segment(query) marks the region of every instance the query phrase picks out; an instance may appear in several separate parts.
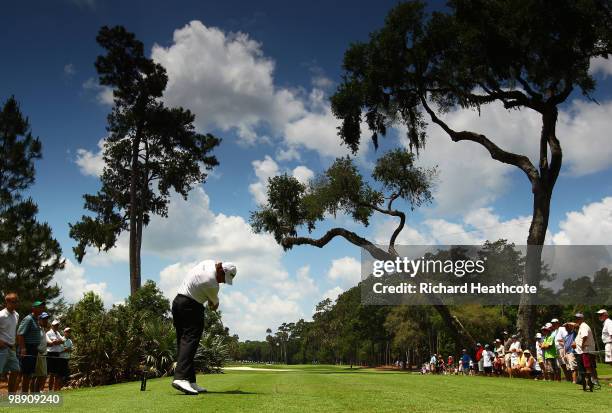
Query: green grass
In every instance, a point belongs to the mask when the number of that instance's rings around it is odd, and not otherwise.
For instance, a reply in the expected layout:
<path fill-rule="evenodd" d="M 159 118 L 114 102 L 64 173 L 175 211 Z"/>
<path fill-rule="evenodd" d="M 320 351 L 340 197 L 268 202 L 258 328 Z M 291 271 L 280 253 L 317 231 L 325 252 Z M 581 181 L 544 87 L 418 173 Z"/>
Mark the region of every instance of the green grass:
<path fill-rule="evenodd" d="M 536 382 L 532 380 L 499 378 L 421 375 L 394 371 L 385 372 L 366 369 L 351 370 L 346 367 L 324 366 L 274 366 L 296 370 L 287 372 L 245 371 L 228 371 L 224 374 L 198 376 L 198 383 L 209 390 L 208 394 L 193 396 L 182 395 L 170 386 L 171 378 L 149 380 L 146 392 L 140 392 L 140 382 L 125 383 L 116 385 L 65 391 L 62 412 L 119 412 L 126 413 L 134 411 L 157 412 L 284 412 L 433 412 L 510 412 L 564 411 L 612 412 L 612 387 L 606 387 L 593 393 L 584 393 L 579 386 L 566 383 Z M 600 371 L 600 376 L 610 376 L 610 370 Z M 50 411 L 21 408 L 17 411 Z"/>

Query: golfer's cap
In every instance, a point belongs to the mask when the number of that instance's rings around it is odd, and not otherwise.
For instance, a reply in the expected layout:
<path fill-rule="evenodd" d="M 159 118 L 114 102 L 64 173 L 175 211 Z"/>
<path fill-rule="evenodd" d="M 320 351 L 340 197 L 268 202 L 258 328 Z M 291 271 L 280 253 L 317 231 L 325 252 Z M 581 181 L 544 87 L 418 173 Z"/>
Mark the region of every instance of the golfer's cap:
<path fill-rule="evenodd" d="M 39 319 L 47 319 L 49 318 L 49 314 L 46 312 L 44 312 L 39 315 Z"/>
<path fill-rule="evenodd" d="M 575 318 L 580 318 L 580 319 L 584 318 L 584 315 L 581 313 L 576 313 L 575 316 Z"/>
<path fill-rule="evenodd" d="M 233 285 L 233 279 L 236 275 L 237 271 L 236 265 L 234 263 L 230 262 L 225 262 L 221 264 L 225 274 L 225 283 L 229 285 Z"/>
<path fill-rule="evenodd" d="M 557 318 L 553 318 L 551 321 L 551 323 L 559 323 L 559 320 Z"/>
<path fill-rule="evenodd" d="M 549 329 L 552 327 L 552 324 L 550 323 L 546 323 L 545 326 L 548 330 Z"/>
<path fill-rule="evenodd" d="M 607 310 L 603 309 L 601 309 L 597 311 L 597 314 L 601 315 L 606 314 L 608 314 Z"/>
<path fill-rule="evenodd" d="M 503 335 L 508 335 L 509 334 L 508 331 L 503 331 Z"/>
<path fill-rule="evenodd" d="M 476 345 L 477 347 L 481 347 L 482 346 L 481 343 L 477 343 Z"/>
<path fill-rule="evenodd" d="M 539 339 L 542 338 L 542 334 L 540 333 L 536 333 L 536 336 L 535 337 Z"/>
<path fill-rule="evenodd" d="M 501 342 L 501 340 L 499 338 L 494 341 L 496 342 Z"/>
<path fill-rule="evenodd" d="M 467 350 L 466 349 L 462 349 L 462 352 L 467 352 Z"/>
<path fill-rule="evenodd" d="M 490 347 L 489 344 L 484 344 L 486 345 L 483 347 L 488 348 Z"/>
<path fill-rule="evenodd" d="M 62 331 L 66 332 L 71 331 L 71 328 L 69 327 L 67 327 Z"/>
<path fill-rule="evenodd" d="M 548 330 L 549 328 L 545 325 L 541 327 L 541 330 Z"/>
<path fill-rule="evenodd" d="M 518 335 L 514 334 L 515 335 L 512 335 L 513 340 L 514 339 L 518 338 Z"/>
<path fill-rule="evenodd" d="M 44 305 L 44 302 L 39 300 L 32 302 L 32 307 L 39 307 Z"/>
<path fill-rule="evenodd" d="M 531 351 L 527 349 L 523 351 L 523 354 L 532 354 L 529 352 Z"/>
<path fill-rule="evenodd" d="M 56 319 L 57 320 L 52 320 L 54 321 L 50 324 L 54 326 L 55 325 L 59 325 L 60 323 L 60 321 Z"/>

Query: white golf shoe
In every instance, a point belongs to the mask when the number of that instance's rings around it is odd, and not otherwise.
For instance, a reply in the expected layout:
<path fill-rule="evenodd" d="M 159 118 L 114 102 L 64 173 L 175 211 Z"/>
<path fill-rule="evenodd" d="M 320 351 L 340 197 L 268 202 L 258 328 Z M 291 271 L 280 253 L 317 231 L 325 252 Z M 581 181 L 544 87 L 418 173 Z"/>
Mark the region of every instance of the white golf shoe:
<path fill-rule="evenodd" d="M 183 393 L 191 395 L 197 395 L 198 391 L 191 387 L 191 386 L 188 380 L 175 380 L 172 382 L 172 386 L 176 389 L 183 392 Z"/>
<path fill-rule="evenodd" d="M 206 393 L 207 391 L 208 390 L 204 388 L 199 386 L 197 383 L 193 382 L 189 384 L 191 386 L 193 390 L 197 391 L 199 393 Z"/>

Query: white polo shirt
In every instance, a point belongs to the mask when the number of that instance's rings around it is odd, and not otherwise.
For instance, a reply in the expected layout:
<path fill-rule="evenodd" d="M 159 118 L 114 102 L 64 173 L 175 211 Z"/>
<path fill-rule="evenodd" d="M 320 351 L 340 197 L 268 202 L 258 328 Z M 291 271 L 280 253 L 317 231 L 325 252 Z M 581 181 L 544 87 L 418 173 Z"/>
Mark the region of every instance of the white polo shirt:
<path fill-rule="evenodd" d="M 219 288 L 219 284 L 216 279 L 216 269 L 214 260 L 204 260 L 191 269 L 182 284 L 177 291 L 178 294 L 187 296 L 202 304 L 210 300 L 215 306 L 219 301 L 218 296 Z"/>
<path fill-rule="evenodd" d="M 16 311 L 10 312 L 5 308 L 0 311 L 0 340 L 12 346 L 15 344 L 16 333 L 19 315 Z"/>
<path fill-rule="evenodd" d="M 603 324 L 601 336 L 603 341 L 605 345 L 606 344 L 612 343 L 612 320 L 611 318 L 607 318 L 604 322 Z"/>
<path fill-rule="evenodd" d="M 47 340 L 49 343 L 59 339 L 63 341 L 64 339 L 58 330 L 57 332 L 52 329 L 50 329 L 50 330 L 46 332 L 46 336 Z M 63 345 L 61 344 L 55 344 L 57 345 L 49 346 L 47 347 L 48 352 L 62 352 L 63 350 Z"/>
<path fill-rule="evenodd" d="M 586 322 L 582 322 L 580 325 L 575 339 L 576 347 L 575 349 L 577 354 L 589 353 L 590 352 L 595 351 L 595 346 L 594 337 L 591 329 Z"/>

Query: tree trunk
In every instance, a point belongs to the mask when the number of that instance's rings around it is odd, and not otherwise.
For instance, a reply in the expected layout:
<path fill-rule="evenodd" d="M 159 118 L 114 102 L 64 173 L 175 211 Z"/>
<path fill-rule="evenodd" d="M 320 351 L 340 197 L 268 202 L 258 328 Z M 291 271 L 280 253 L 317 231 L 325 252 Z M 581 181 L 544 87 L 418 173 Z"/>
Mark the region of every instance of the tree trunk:
<path fill-rule="evenodd" d="M 540 141 L 539 178 L 532 184 L 533 200 L 533 207 L 532 218 L 527 241 L 526 266 L 523 281 L 528 284 L 539 286 L 541 278 L 541 258 L 543 246 L 549 221 L 550 205 L 553 191 L 562 163 L 562 153 L 560 144 L 556 136 L 556 124 L 558 113 L 556 107 L 551 107 L 543 113 L 542 118 L 543 125 Z M 522 339 L 527 341 L 529 348 L 535 348 L 535 336 L 536 306 L 533 302 L 531 294 L 523 294 L 520 299 L 517 323 L 517 329 Z M 549 166 L 548 159 L 548 152 L 550 148 L 551 161 Z"/>
<path fill-rule="evenodd" d="M 131 170 L 130 193 L 130 227 L 129 231 L 130 235 L 129 244 L 130 287 L 130 295 L 134 294 L 141 286 L 140 256 L 138 226 L 139 217 L 138 196 L 138 189 L 139 159 L 138 159 L 140 143 L 140 133 L 137 131 L 132 148 Z"/>

